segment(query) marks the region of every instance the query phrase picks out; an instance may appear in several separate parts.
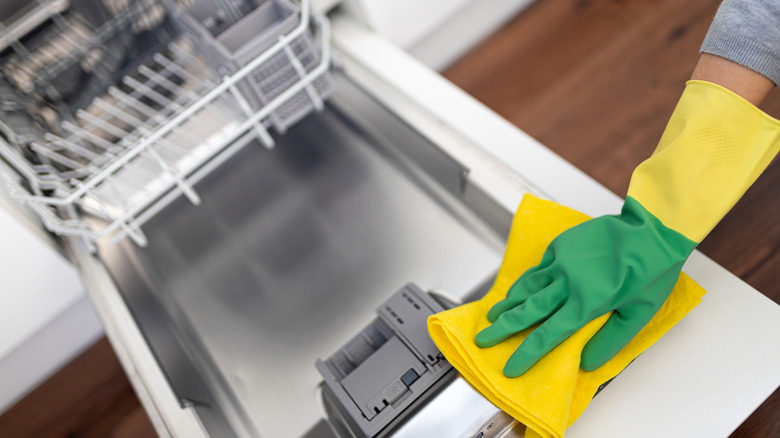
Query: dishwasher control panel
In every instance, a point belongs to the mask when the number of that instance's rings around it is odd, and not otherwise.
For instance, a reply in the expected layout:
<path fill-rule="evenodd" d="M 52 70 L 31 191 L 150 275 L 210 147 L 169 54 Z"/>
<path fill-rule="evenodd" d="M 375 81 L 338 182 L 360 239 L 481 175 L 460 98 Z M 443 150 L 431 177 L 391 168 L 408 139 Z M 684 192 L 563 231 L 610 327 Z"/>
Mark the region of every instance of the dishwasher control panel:
<path fill-rule="evenodd" d="M 457 373 L 446 360 L 428 335 L 427 326 L 427 316 L 446 310 L 444 306 L 412 283 L 406 285 L 394 294 L 377 309 L 378 317 L 351 339 L 341 348 L 325 360 L 316 360 L 316 366 L 323 378 L 322 397 L 330 423 L 340 435 L 359 438 L 373 438 L 387 436 L 440 388 L 453 379 Z"/>

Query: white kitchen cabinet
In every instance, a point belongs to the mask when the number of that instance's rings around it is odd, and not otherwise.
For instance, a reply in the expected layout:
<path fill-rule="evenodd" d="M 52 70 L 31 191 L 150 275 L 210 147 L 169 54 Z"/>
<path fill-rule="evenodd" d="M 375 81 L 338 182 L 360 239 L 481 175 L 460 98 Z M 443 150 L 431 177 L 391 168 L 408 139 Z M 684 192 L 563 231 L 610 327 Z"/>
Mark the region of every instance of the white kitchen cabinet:
<path fill-rule="evenodd" d="M 102 328 L 87 298 L 75 268 L 50 242 L 51 238 L 21 212 L 19 207 L 0 192 L 0 227 L 0 279 L 2 286 L 0 290 L 0 412 L 4 411 L 97 339 L 102 333 Z"/>

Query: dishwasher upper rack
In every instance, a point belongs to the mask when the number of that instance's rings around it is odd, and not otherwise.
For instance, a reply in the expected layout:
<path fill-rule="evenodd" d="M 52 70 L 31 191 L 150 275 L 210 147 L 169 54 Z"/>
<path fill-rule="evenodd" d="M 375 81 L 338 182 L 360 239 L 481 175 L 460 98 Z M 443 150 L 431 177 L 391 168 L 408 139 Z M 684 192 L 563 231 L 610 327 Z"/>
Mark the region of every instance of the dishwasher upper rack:
<path fill-rule="evenodd" d="M 265 124 L 273 124 L 272 114 L 293 104 L 297 109 L 296 119 L 312 109 L 320 109 L 331 88 L 328 72 L 330 61 L 329 24 L 326 18 L 311 13 L 308 0 L 302 0 L 294 10 L 296 25 L 273 37 L 276 41 L 238 68 L 231 66 L 232 74 L 222 75 L 203 52 L 203 41 L 195 41 L 186 32 L 121 79 L 121 84 L 110 85 L 104 94 L 93 99 L 88 108 L 75 110 L 75 118 L 61 121 L 58 132 L 30 129 L 32 136 L 16 136 L 13 129 L 3 123 L 5 139 L 0 142 L 0 156 L 16 173 L 5 175 L 11 195 L 26 204 L 39 215 L 47 229 L 59 235 L 81 236 L 92 249 L 92 242 L 112 234 L 115 241 L 127 235 L 140 246 L 148 244 L 140 226 L 183 193 L 196 205 L 201 202 L 192 185 L 256 137 L 268 147 L 274 146 Z M 291 71 L 295 79 L 290 85 L 259 105 L 247 97 L 246 79 L 259 72 L 270 73 L 271 78 L 280 71 L 289 77 Z M 288 60 L 286 70 L 278 68 L 280 55 Z M 42 122 L 34 120 L 25 125 L 39 128 Z M 0 111 L 15 106 L 0 101 Z M 309 56 L 305 66 L 300 55 Z"/>

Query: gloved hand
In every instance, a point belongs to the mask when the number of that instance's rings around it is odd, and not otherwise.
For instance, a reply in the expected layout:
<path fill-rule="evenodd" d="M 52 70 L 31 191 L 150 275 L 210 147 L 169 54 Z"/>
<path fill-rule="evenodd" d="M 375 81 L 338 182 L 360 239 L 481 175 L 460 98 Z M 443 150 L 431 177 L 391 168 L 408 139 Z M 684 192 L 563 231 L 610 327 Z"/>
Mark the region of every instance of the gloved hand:
<path fill-rule="evenodd" d="M 611 311 L 616 310 L 606 324 L 588 343 L 582 352 L 581 368 L 593 371 L 611 358 L 649 322 L 668 297 L 681 271 L 682 265 L 696 244 L 679 233 L 666 227 L 629 197 L 620 215 L 599 217 L 576 226 L 559 235 L 547 248 L 539 265 L 525 272 L 509 290 L 506 298 L 492 306 L 487 317 L 493 324 L 479 333 L 475 340 L 480 347 L 490 347 L 537 323 L 543 323 L 532 332 L 510 358 L 503 371 L 509 378 L 521 375 L 553 348 L 591 320 Z"/>
<path fill-rule="evenodd" d="M 599 217 L 576 226 L 558 236 L 547 248 L 539 265 L 525 272 L 509 290 L 506 298 L 493 306 L 487 316 L 492 325 L 477 334 L 476 343 L 481 347 L 490 347 L 521 331 L 539 323 L 509 359 L 504 369 L 505 376 L 515 377 L 524 373 L 548 352 L 588 322 L 611 311 L 615 312 L 583 349 L 580 366 L 588 372 L 597 369 L 619 352 L 652 318 L 671 292 L 684 262 L 696 246 L 731 208 L 780 150 L 780 123 L 724 87 L 701 81 L 689 81 L 656 151 L 634 171 L 626 200 L 620 215 Z"/>

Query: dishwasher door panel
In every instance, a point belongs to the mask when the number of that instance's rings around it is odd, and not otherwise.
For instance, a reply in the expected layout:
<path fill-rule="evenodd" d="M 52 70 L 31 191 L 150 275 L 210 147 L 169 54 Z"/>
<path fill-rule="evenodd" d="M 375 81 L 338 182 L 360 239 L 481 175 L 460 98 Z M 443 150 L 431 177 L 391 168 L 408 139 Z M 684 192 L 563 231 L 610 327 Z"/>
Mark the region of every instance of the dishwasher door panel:
<path fill-rule="evenodd" d="M 392 116 L 343 77 L 338 77 L 336 95 L 323 112 L 308 117 L 277 139 L 273 150 L 251 143 L 195 186 L 203 200 L 197 207 L 181 198 L 144 225 L 150 244 L 142 249 L 127 239 L 115 245 L 103 242 L 98 250 L 178 397 L 198 410 L 207 430 L 227 429 L 248 436 L 304 436 L 309 429 L 316 430 L 323 415 L 316 392 L 321 379 L 314 366 L 315 359 L 328 355 L 361 329 L 374 316 L 374 309 L 398 288 L 411 280 L 425 289 L 443 290 L 458 298 L 480 288 L 495 273 L 503 253 L 503 236 L 460 200 L 458 180 L 467 170 Z M 404 155 L 403 149 L 412 150 L 436 171 L 431 175 Z M 367 115 L 370 125 L 360 125 L 338 106 Z M 381 135 L 393 130 L 391 138 Z"/>

